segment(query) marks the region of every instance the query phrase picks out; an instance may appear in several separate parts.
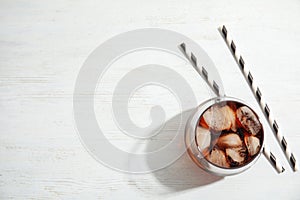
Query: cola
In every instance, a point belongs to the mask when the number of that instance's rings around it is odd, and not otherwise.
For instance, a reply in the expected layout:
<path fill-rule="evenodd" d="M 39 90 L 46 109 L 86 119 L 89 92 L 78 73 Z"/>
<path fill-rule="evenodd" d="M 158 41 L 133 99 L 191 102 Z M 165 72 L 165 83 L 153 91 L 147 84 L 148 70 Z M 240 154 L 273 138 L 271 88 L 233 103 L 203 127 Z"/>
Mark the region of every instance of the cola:
<path fill-rule="evenodd" d="M 200 117 L 196 129 L 196 143 L 203 156 L 211 163 L 222 168 L 236 168 L 241 167 L 251 162 L 259 153 L 262 148 L 263 136 L 263 128 L 256 113 L 248 106 L 242 103 L 234 101 L 225 101 L 213 104 L 204 111 Z"/>

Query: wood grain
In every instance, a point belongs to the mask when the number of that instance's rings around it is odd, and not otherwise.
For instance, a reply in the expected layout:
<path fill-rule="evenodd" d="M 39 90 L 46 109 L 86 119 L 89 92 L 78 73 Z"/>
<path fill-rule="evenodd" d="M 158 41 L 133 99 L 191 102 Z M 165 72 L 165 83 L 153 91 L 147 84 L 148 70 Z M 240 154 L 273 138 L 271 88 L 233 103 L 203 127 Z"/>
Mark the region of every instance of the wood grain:
<path fill-rule="evenodd" d="M 273 150 L 281 159 L 287 170 L 282 175 L 278 175 L 263 157 L 249 170 L 239 175 L 222 179 L 207 174 L 195 166 L 186 154 L 172 165 L 158 172 L 140 175 L 122 173 L 106 167 L 94 160 L 81 143 L 74 124 L 72 98 L 75 81 L 81 65 L 94 48 L 111 37 L 122 32 L 143 27 L 156 27 L 174 30 L 184 34 L 198 42 L 207 52 L 216 65 L 223 79 L 226 94 L 246 100 L 259 110 L 252 95 L 218 32 L 217 27 L 225 23 L 229 28 L 252 71 L 289 141 L 295 154 L 299 156 L 300 134 L 299 129 L 300 113 L 300 62 L 298 58 L 300 50 L 300 2 L 296 0 L 286 1 L 196 1 L 139 1 L 135 0 L 125 1 L 69 1 L 5 0 L 0 2 L 0 150 L 0 199 L 173 199 L 241 199 L 299 199 L 300 175 L 291 171 L 271 132 L 267 133 L 267 140 Z M 147 111 L 156 101 L 151 100 L 154 90 L 149 88 L 134 95 L 131 113 L 134 119 L 145 119 L 147 125 Z M 115 69 L 108 74 L 103 86 L 95 98 L 108 110 L 112 94 L 110 89 L 115 85 L 116 78 L 121 76 L 124 71 Z M 201 96 L 203 85 L 192 69 L 186 70 L 180 67 L 176 70 L 185 74 L 196 93 L 199 104 L 208 96 Z M 126 135 L 116 132 L 108 136 L 114 144 L 123 145 L 125 149 L 131 141 Z M 161 91 L 161 102 L 175 98 L 166 91 Z M 112 122 L 108 119 L 102 123 L 108 127 Z M 172 104 L 167 109 L 177 108 L 178 105 Z"/>

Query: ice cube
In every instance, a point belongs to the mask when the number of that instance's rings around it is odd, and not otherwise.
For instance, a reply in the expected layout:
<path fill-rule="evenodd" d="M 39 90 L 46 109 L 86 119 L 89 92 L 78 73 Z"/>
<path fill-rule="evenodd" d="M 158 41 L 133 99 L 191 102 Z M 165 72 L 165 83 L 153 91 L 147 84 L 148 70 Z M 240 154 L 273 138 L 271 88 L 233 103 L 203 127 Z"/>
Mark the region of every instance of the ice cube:
<path fill-rule="evenodd" d="M 226 105 L 221 107 L 218 105 L 214 105 L 206 111 L 203 115 L 204 120 L 208 127 L 216 131 L 229 130 L 230 130 L 231 127 L 235 132 L 236 128 L 235 121 L 236 121 L 235 114 L 233 110 L 228 106 Z"/>
<path fill-rule="evenodd" d="M 245 147 L 241 146 L 242 147 L 232 148 L 227 148 L 226 151 L 226 155 L 227 155 L 229 159 L 227 160 L 231 161 L 231 165 L 241 164 L 245 159 L 247 154 L 246 155 L 246 151 Z"/>
<path fill-rule="evenodd" d="M 229 168 L 230 166 L 227 160 L 226 159 L 225 153 L 221 150 L 214 148 L 211 152 L 206 158 L 211 162 L 219 166 Z"/>
<path fill-rule="evenodd" d="M 211 134 L 209 130 L 200 126 L 197 126 L 196 132 L 196 136 L 198 147 L 201 149 L 199 150 L 204 150 L 206 148 L 210 146 L 211 138 Z"/>
<path fill-rule="evenodd" d="M 230 134 L 223 135 L 220 137 L 219 138 L 217 143 L 219 147 L 224 148 L 228 148 L 228 147 L 232 148 L 241 146 L 242 145 L 242 141 L 239 136 L 238 134 L 234 133 L 228 133 Z"/>
<path fill-rule="evenodd" d="M 244 140 L 249 153 L 251 156 L 255 155 L 260 149 L 260 141 L 257 137 L 253 136 L 245 136 Z"/>
<path fill-rule="evenodd" d="M 261 130 L 262 126 L 255 114 L 254 114 L 252 110 L 246 106 L 243 106 L 236 110 L 236 112 L 237 118 L 239 122 L 243 127 L 245 129 L 250 133 L 254 135 L 255 135 Z"/>

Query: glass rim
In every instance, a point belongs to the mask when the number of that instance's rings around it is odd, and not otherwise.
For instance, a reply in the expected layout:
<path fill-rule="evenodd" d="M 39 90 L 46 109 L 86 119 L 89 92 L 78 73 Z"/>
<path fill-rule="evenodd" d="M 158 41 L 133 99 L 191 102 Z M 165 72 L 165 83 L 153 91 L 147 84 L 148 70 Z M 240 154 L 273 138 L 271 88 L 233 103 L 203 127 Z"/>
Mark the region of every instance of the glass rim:
<path fill-rule="evenodd" d="M 226 170 L 226 172 L 237 170 L 241 170 L 240 172 L 244 171 L 250 167 L 257 161 L 260 156 L 262 152 L 265 140 L 265 133 L 264 126 L 260 119 L 261 119 L 258 113 L 255 112 L 249 104 L 242 100 L 234 97 L 224 96 L 219 96 L 207 100 L 203 102 L 198 106 L 196 111 L 191 118 L 197 118 L 195 126 L 194 126 L 192 131 L 193 135 L 193 140 L 196 146 L 197 151 L 201 154 L 201 159 L 205 159 L 205 161 L 214 167 L 222 170 Z M 224 102 L 231 102 L 229 101 L 238 103 L 247 106 L 255 115 L 259 121 L 262 127 L 262 135 L 260 144 L 261 144 L 259 151 L 254 155 L 252 159 L 246 163 L 240 166 L 228 167 L 230 168 L 223 167 L 216 164 L 208 160 L 203 154 L 197 142 L 197 133 L 196 133 L 198 125 L 202 116 L 207 109 L 216 104 Z"/>

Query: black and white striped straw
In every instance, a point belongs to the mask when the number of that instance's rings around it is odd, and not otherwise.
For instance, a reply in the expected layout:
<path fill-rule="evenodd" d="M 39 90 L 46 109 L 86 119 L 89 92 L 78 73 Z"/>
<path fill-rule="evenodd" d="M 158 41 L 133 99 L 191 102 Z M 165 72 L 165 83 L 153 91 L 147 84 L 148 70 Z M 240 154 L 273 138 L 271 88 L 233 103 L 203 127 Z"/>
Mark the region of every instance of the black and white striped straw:
<path fill-rule="evenodd" d="M 275 135 L 290 165 L 294 172 L 298 170 L 296 159 L 294 155 L 291 151 L 289 146 L 286 140 L 285 136 L 283 136 L 280 130 L 276 120 L 274 119 L 273 114 L 270 109 L 268 105 L 265 101 L 261 92 L 261 91 L 254 80 L 252 73 L 251 73 L 247 67 L 243 58 L 239 53 L 237 50 L 236 44 L 235 43 L 231 38 L 225 26 L 224 26 L 219 30 L 223 37 L 228 47 L 231 51 L 244 76 L 244 77 L 248 83 L 249 87 L 251 88 L 252 92 L 256 99 L 270 126 L 270 127 Z M 270 156 L 272 155 L 271 153 Z"/>
<path fill-rule="evenodd" d="M 185 42 L 179 45 L 179 47 L 182 52 L 189 61 L 194 68 L 198 73 L 206 82 L 213 91 L 217 96 L 225 96 L 225 95 L 224 91 L 221 91 L 220 92 L 218 83 L 210 77 L 205 67 L 205 66 L 198 67 L 197 59 L 194 53 L 192 52 L 188 53 Z M 285 171 L 284 167 L 280 164 L 272 152 L 271 152 L 266 144 L 264 144 L 263 151 L 265 157 L 276 170 L 279 173 L 281 173 Z"/>
<path fill-rule="evenodd" d="M 268 161 L 269 159 L 270 164 L 276 169 L 278 173 L 281 173 L 285 171 L 284 167 L 279 163 L 274 155 L 269 149 L 266 145 L 264 145 L 263 150 L 264 155 L 267 159 Z"/>
<path fill-rule="evenodd" d="M 219 89 L 219 85 L 216 80 L 212 79 L 212 78 L 208 73 L 205 66 L 198 67 L 197 58 L 193 52 L 188 53 L 188 51 L 185 43 L 181 43 L 179 46 L 179 48 L 185 56 L 189 61 L 194 68 L 198 73 L 205 81 L 216 95 L 219 96 L 223 96 L 225 95 L 222 90 Z"/>

